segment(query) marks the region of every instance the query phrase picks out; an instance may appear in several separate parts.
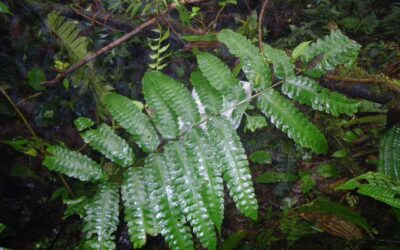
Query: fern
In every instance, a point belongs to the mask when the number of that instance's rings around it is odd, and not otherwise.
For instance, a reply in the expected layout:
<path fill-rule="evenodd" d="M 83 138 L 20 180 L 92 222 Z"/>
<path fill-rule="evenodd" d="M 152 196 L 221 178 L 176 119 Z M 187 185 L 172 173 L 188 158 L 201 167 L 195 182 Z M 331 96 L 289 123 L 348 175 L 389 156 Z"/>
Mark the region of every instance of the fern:
<path fill-rule="evenodd" d="M 239 105 L 237 104 L 244 101 L 247 97 L 246 93 L 242 86 L 239 85 L 239 81 L 235 79 L 232 73 L 228 67 L 217 57 L 209 53 L 204 52 L 198 54 L 197 57 L 199 67 L 202 73 L 212 86 L 220 92 L 223 98 L 223 102 L 222 106 L 224 111 L 223 115 L 229 119 L 236 129 L 239 125 L 245 110 L 249 106 L 245 102 Z"/>
<path fill-rule="evenodd" d="M 216 164 L 217 160 L 217 154 L 213 148 L 213 146 L 210 141 L 211 139 L 205 132 L 197 128 L 186 134 L 184 139 L 191 166 L 192 165 L 197 173 L 200 191 L 201 194 L 211 219 L 220 233 L 222 224 L 224 211 L 223 188 L 222 170 L 218 164 Z"/>
<path fill-rule="evenodd" d="M 146 159 L 147 179 L 151 191 L 150 195 L 151 205 L 155 210 L 156 216 L 161 232 L 169 246 L 173 249 L 180 249 L 185 250 L 194 248 L 191 235 L 190 230 L 185 224 L 185 218 L 178 206 L 178 201 L 173 184 L 173 181 L 167 168 L 165 157 L 159 154 L 153 154 Z"/>
<path fill-rule="evenodd" d="M 114 242 L 115 236 L 111 235 L 116 231 L 118 224 L 118 216 L 119 212 L 118 210 L 119 196 L 118 187 L 116 184 L 108 183 L 106 184 L 101 184 L 97 192 L 90 202 L 85 207 L 86 213 L 84 217 L 84 225 L 82 230 L 86 233 L 86 237 L 87 241 L 83 244 L 85 249 L 115 249 L 115 244 Z"/>
<path fill-rule="evenodd" d="M 146 171 L 142 168 L 136 167 L 132 167 L 125 172 L 124 181 L 121 187 L 122 198 L 124 202 L 125 212 L 125 220 L 128 226 L 130 238 L 134 248 L 142 248 L 146 243 L 146 233 L 155 236 L 159 233 L 159 228 L 155 216 L 148 198 L 150 196 L 146 181 Z"/>
<path fill-rule="evenodd" d="M 150 57 L 152 61 L 149 65 L 150 68 L 157 71 L 161 70 L 167 66 L 167 63 L 164 63 L 165 59 L 167 59 L 171 54 L 169 51 L 167 54 L 167 51 L 170 46 L 170 44 L 163 45 L 163 42 L 170 36 L 170 32 L 168 28 L 166 32 L 163 32 L 162 27 L 158 25 L 158 28 L 151 30 L 154 32 L 158 34 L 159 34 L 158 38 L 149 38 L 148 41 L 148 45 L 153 52 L 150 56 Z"/>
<path fill-rule="evenodd" d="M 295 77 L 295 65 L 290 62 L 290 58 L 287 55 L 285 51 L 278 49 L 276 49 L 267 44 L 263 44 L 263 51 L 266 58 L 271 62 L 273 66 L 274 74 L 278 79 L 290 79 Z"/>
<path fill-rule="evenodd" d="M 358 101 L 350 99 L 339 93 L 330 91 L 330 90 L 322 87 L 315 81 L 307 77 L 299 76 L 296 77 L 294 72 L 295 66 L 290 61 L 290 59 L 283 50 L 276 49 L 264 43 L 264 54 L 272 64 L 274 68 L 274 73 L 277 78 L 284 80 L 284 84 L 282 86 L 282 92 L 286 95 L 302 104 L 305 104 L 312 107 L 313 109 L 323 111 L 331 114 L 335 116 L 342 114 L 352 115 L 358 111 L 360 104 Z"/>
<path fill-rule="evenodd" d="M 375 199 L 385 203 L 396 208 L 400 209 L 400 201 L 399 197 L 400 193 L 399 183 L 391 179 L 387 175 L 380 173 L 368 172 L 348 181 L 335 189 L 338 190 L 351 190 L 356 189 L 359 194 L 363 195 L 368 196 Z"/>
<path fill-rule="evenodd" d="M 335 69 L 336 66 L 341 65 L 345 65 L 348 69 L 354 64 L 359 52 L 361 46 L 357 43 L 344 35 L 338 30 L 332 30 L 329 36 L 325 36 L 325 39 L 320 39 L 310 45 L 302 56 L 302 60 L 307 66 L 307 70 L 305 71 L 308 75 L 317 77 L 317 78 L 321 76 L 328 71 Z M 322 58 L 318 58 L 318 56 L 322 56 Z"/>
<path fill-rule="evenodd" d="M 191 228 L 204 247 L 215 250 L 217 242 L 214 227 L 220 232 L 223 219 L 224 202 L 223 181 L 227 183 L 227 188 L 237 207 L 244 215 L 257 220 L 258 206 L 246 154 L 234 127 L 238 126 L 248 105 L 248 93 L 243 89 L 250 84 L 238 81 L 227 66 L 216 56 L 205 52 L 196 54 L 201 72 L 193 72 L 192 79 L 194 90 L 207 113 L 201 112 L 206 119 L 201 121 L 199 111 L 195 101 L 183 84 L 157 71 L 147 71 L 142 80 L 147 115 L 131 100 L 117 94 L 110 94 L 105 97 L 105 103 L 111 115 L 132 137 L 143 150 L 151 154 L 144 159 L 144 166 L 133 166 L 134 154 L 128 143 L 120 137 L 106 124 L 102 124 L 96 129 L 87 129 L 94 124 L 82 119 L 75 123 L 81 129 L 84 140 L 108 159 L 125 168 L 122 185 L 106 181 L 107 177 L 99 165 L 85 156 L 58 146 L 49 147 L 50 154 L 43 163 L 49 168 L 82 180 L 103 181 L 93 199 L 87 206 L 84 230 L 87 234 L 87 248 L 114 249 L 113 235 L 118 221 L 118 189 L 120 187 L 125 208 L 125 219 L 128 225 L 130 238 L 135 248 L 141 248 L 146 242 L 146 234 L 154 235 L 161 233 L 171 249 L 194 249 Z M 266 60 L 249 40 L 231 31 L 223 30 L 218 38 L 225 42 L 232 53 L 240 57 L 247 78 L 255 91 L 260 91 L 257 106 L 275 125 L 301 146 L 309 148 L 318 153 L 327 153 L 327 142 L 323 134 L 288 100 L 271 88 L 271 74 Z M 288 96 L 293 91 L 293 98 L 302 103 L 308 104 L 332 113 L 350 113 L 345 98 L 326 92 L 316 83 L 309 84 L 310 79 L 293 77 L 293 68 L 281 52 L 266 45 L 265 56 L 274 65 L 276 74 L 288 81 Z M 289 79 L 307 81 L 291 83 Z M 312 97 L 310 93 L 318 94 Z"/>
<path fill-rule="evenodd" d="M 154 112 L 152 118 L 157 128 L 163 136 L 165 138 L 169 139 L 176 138 L 180 133 L 197 124 L 200 120 L 200 116 L 197 110 L 196 105 L 189 92 L 181 84 L 159 72 L 149 71 L 143 76 L 143 92 L 148 105 L 152 112 Z"/>
<path fill-rule="evenodd" d="M 81 134 L 81 135 L 86 144 L 87 143 L 94 149 L 101 153 L 107 158 L 119 165 L 125 167 L 131 166 L 134 161 L 134 154 L 129 146 L 126 141 L 114 133 L 114 131 L 106 124 L 101 124 L 99 128 L 94 130 L 89 130 Z"/>
<path fill-rule="evenodd" d="M 188 154 L 186 149 L 181 142 L 172 142 L 164 147 L 165 149 L 165 155 L 171 175 L 179 200 L 184 201 L 180 205 L 182 210 L 192 227 L 194 232 L 200 240 L 203 246 L 209 249 L 216 249 L 216 238 L 212 222 L 209 217 L 208 212 L 201 195 L 200 191 L 201 185 L 198 181 L 200 178 L 195 170 L 194 165 L 192 165 L 188 158 Z"/>
<path fill-rule="evenodd" d="M 400 126 L 395 126 L 388 130 L 381 140 L 380 146 L 379 157 L 379 166 L 378 168 L 379 172 L 383 173 L 389 176 L 395 180 L 400 181 Z"/>
<path fill-rule="evenodd" d="M 359 108 L 360 104 L 357 100 L 353 100 L 348 98 L 340 93 L 334 92 L 320 86 L 317 82 L 310 78 L 301 76 L 287 79 L 282 86 L 282 92 L 289 97 L 297 101 L 302 104 L 305 104 L 312 107 L 313 109 L 323 111 L 331 114 L 335 116 L 345 114 L 350 116 L 357 112 Z"/>
<path fill-rule="evenodd" d="M 310 122 L 306 118 L 294 105 L 274 90 L 269 90 L 268 92 L 262 93 L 258 99 L 257 104 L 258 108 L 266 115 L 275 126 L 284 132 L 300 146 L 312 149 L 315 153 L 326 153 L 328 149 L 328 143 L 324 135 Z"/>
<path fill-rule="evenodd" d="M 222 168 L 224 180 L 227 184 L 228 189 L 231 196 L 236 203 L 237 208 L 245 215 L 255 220 L 257 219 L 258 215 L 257 216 L 258 205 L 254 195 L 254 191 L 247 159 L 245 152 L 240 142 L 240 139 L 231 126 L 227 121 L 220 118 L 213 118 L 207 128 L 210 134 L 212 144 L 217 151 L 217 158 L 219 159 L 221 168 Z"/>
<path fill-rule="evenodd" d="M 75 63 L 84 58 L 88 54 L 87 50 L 88 42 L 87 38 L 79 35 L 79 31 L 76 26 L 76 24 L 71 21 L 66 21 L 65 17 L 59 15 L 59 12 L 53 11 L 48 14 L 47 22 L 49 27 L 52 32 L 56 34 L 58 38 L 62 41 L 63 45 L 67 48 L 70 55 L 71 61 Z"/>
<path fill-rule="evenodd" d="M 158 136 L 148 117 L 140 111 L 138 107 L 129 98 L 113 93 L 105 96 L 105 102 L 106 106 L 110 113 L 117 122 L 130 134 L 131 134 L 136 143 L 146 152 L 150 152 L 155 150 L 159 144 Z"/>
<path fill-rule="evenodd" d="M 43 161 L 43 165 L 50 169 L 64 174 L 68 176 L 77 178 L 83 181 L 89 181 L 94 182 L 108 179 L 106 173 L 102 170 L 101 166 L 87 156 L 83 155 L 78 152 L 72 151 L 60 146 L 52 146 L 46 149 L 52 156 L 46 156 L 45 160 Z"/>
<path fill-rule="evenodd" d="M 209 82 L 216 90 L 220 91 L 225 94 L 229 94 L 231 89 L 236 85 L 238 85 L 239 80 L 235 79 L 227 65 L 223 63 L 220 59 L 215 56 L 211 54 L 206 52 L 201 52 L 203 53 L 198 53 L 197 58 L 198 64 L 201 71 L 206 78 Z"/>
<path fill-rule="evenodd" d="M 247 78 L 253 85 L 254 90 L 259 91 L 268 87 L 272 85 L 271 74 L 269 68 L 265 63 L 264 59 L 260 54 L 256 46 L 253 45 L 248 39 L 241 35 L 230 30 L 225 29 L 220 32 L 218 36 L 219 41 L 223 42 L 228 48 L 230 52 L 240 58 L 242 62 L 242 68 Z"/>
<path fill-rule="evenodd" d="M 222 107 L 223 99 L 222 94 L 210 84 L 210 83 L 204 76 L 200 71 L 194 71 L 191 75 L 191 81 L 198 96 L 200 100 L 202 105 L 204 105 L 205 109 L 206 112 L 210 114 L 219 114 L 220 111 L 222 111 Z"/>

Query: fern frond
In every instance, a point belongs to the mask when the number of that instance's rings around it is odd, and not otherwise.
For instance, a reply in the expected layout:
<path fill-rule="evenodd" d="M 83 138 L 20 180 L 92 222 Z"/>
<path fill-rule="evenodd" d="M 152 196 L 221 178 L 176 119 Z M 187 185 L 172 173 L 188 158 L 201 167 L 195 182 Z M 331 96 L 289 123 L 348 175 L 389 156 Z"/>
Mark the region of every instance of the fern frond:
<path fill-rule="evenodd" d="M 201 102 L 204 106 L 207 113 L 214 114 L 218 114 L 222 109 L 222 102 L 223 98 L 220 92 L 212 86 L 209 82 L 200 71 L 193 71 L 191 75 L 191 79 L 192 85 L 193 85 L 195 90 L 198 95 Z"/>
<path fill-rule="evenodd" d="M 314 43 L 310 45 L 302 56 L 303 62 L 310 68 L 305 71 L 308 75 L 314 75 L 319 77 L 328 71 L 335 69 L 336 66 L 340 65 L 344 65 L 349 69 L 355 62 L 361 47 L 360 45 L 343 34 L 338 30 L 332 30 L 329 36 L 325 36 L 324 39 L 319 39 Z M 315 59 L 318 59 L 316 63 L 312 61 Z M 321 59 L 315 58 L 322 55 Z"/>
<path fill-rule="evenodd" d="M 368 196 L 375 199 L 385 203 L 396 208 L 400 209 L 400 198 L 399 200 L 400 192 L 399 183 L 391 179 L 386 175 L 382 173 L 367 172 L 367 173 L 361 175 L 348 181 L 335 189 L 338 190 L 351 190 L 356 189 L 359 194 L 363 195 Z"/>
<path fill-rule="evenodd" d="M 272 63 L 274 71 L 274 75 L 279 79 L 289 79 L 295 77 L 295 65 L 290 62 L 290 58 L 289 57 L 284 50 L 282 50 L 274 48 L 267 44 L 263 44 L 263 49 L 265 57 Z"/>
<path fill-rule="evenodd" d="M 91 119 L 84 117 L 78 117 L 74 122 L 75 127 L 80 131 L 82 131 L 91 127 L 95 125 L 95 124 Z"/>
<path fill-rule="evenodd" d="M 160 231 L 171 249 L 184 250 L 194 249 L 191 233 L 189 228 L 185 224 L 185 220 L 184 216 L 180 210 L 172 178 L 167 167 L 167 163 L 163 155 L 157 154 L 153 154 L 146 158 L 145 168 L 150 195 L 151 208 L 155 208 L 156 218 L 159 223 Z"/>
<path fill-rule="evenodd" d="M 209 141 L 211 139 L 200 129 L 198 128 L 191 131 L 184 136 L 184 141 L 189 157 L 190 163 L 195 169 L 199 178 L 200 186 L 200 192 L 204 201 L 211 219 L 220 233 L 222 224 L 224 211 L 224 192 L 222 174 L 221 166 L 218 165 L 218 160 L 216 152 L 213 148 Z"/>
<path fill-rule="evenodd" d="M 326 112 L 336 116 L 343 114 L 349 115 L 350 116 L 358 112 L 360 104 L 357 100 L 350 99 L 343 95 L 320 86 L 316 81 L 310 78 L 301 76 L 297 76 L 286 80 L 282 86 L 282 92 L 289 97 L 301 103 L 312 107 L 313 109 Z"/>
<path fill-rule="evenodd" d="M 146 80 L 143 77 L 143 93 L 147 104 L 149 108 L 149 115 L 152 119 L 157 129 L 165 139 L 172 139 L 176 138 L 179 134 L 179 127 L 178 120 L 177 116 L 167 104 L 167 102 L 160 96 L 164 94 L 159 91 L 156 85 L 158 84 L 162 84 L 162 82 L 156 83 L 151 80 Z"/>
<path fill-rule="evenodd" d="M 105 104 L 110 113 L 115 120 L 130 134 L 131 134 L 134 140 L 143 150 L 147 152 L 151 152 L 155 150 L 159 144 L 159 139 L 156 131 L 151 123 L 149 118 L 144 114 L 141 111 L 133 102 L 133 101 L 126 97 L 115 93 L 111 93 L 105 97 Z"/>
<path fill-rule="evenodd" d="M 109 183 L 105 184 L 101 184 L 97 192 L 89 203 L 85 205 L 85 209 L 86 213 L 84 219 L 84 225 L 82 231 L 86 233 L 86 238 L 88 241 L 84 243 L 85 249 L 115 249 L 115 241 L 114 243 L 115 236 L 111 235 L 116 231 L 119 222 L 118 218 L 119 210 L 118 211 L 119 203 L 119 190 L 116 184 Z"/>
<path fill-rule="evenodd" d="M 170 36 L 170 32 L 168 28 L 166 32 L 163 32 L 162 27 L 158 25 L 158 28 L 154 29 L 153 28 L 153 32 L 160 34 L 158 38 L 153 38 L 148 39 L 148 44 L 153 53 L 149 55 L 153 62 L 153 63 L 148 64 L 150 68 L 157 71 L 161 70 L 167 66 L 167 63 L 163 63 L 165 59 L 169 57 L 172 53 L 166 53 L 166 52 L 170 46 L 170 44 L 163 45 L 163 42 Z"/>
<path fill-rule="evenodd" d="M 133 164 L 135 156 L 132 150 L 125 140 L 113 132 L 115 131 L 107 125 L 103 123 L 97 129 L 85 131 L 86 132 L 81 133 L 81 136 L 85 142 L 85 143 L 89 144 L 92 148 L 103 154 L 105 157 L 119 165 L 125 167 L 131 166 Z"/>
<path fill-rule="evenodd" d="M 222 168 L 224 180 L 227 184 L 228 189 L 231 196 L 235 202 L 238 209 L 245 215 L 257 221 L 258 213 L 258 205 L 256 200 L 248 162 L 244 149 L 236 132 L 228 121 L 222 118 L 212 118 L 207 124 L 207 129 L 210 135 L 210 142 L 216 151 L 218 159 Z"/>
<path fill-rule="evenodd" d="M 185 148 L 181 142 L 174 142 L 167 144 L 164 148 L 164 153 L 167 163 L 179 200 L 181 208 L 192 227 L 194 232 L 204 247 L 208 249 L 216 249 L 216 238 L 212 222 L 210 218 L 206 207 L 200 193 L 200 178 L 195 169 L 196 165 L 192 165 Z"/>
<path fill-rule="evenodd" d="M 303 147 L 310 148 L 316 153 L 326 153 L 328 149 L 328 143 L 325 137 L 315 125 L 308 120 L 292 103 L 273 89 L 261 94 L 258 99 L 257 104 L 259 108 L 270 120 L 274 125 L 285 133 L 298 144 Z"/>
<path fill-rule="evenodd" d="M 127 222 L 130 238 L 134 248 L 142 248 L 146 243 L 146 233 L 155 236 L 159 233 L 158 224 L 155 215 L 148 199 L 149 195 L 146 185 L 146 177 L 143 168 L 139 167 L 131 167 L 125 172 L 124 179 L 121 189 L 122 198 L 124 202 L 125 216 L 125 221 Z"/>
<path fill-rule="evenodd" d="M 230 52 L 241 59 L 243 72 L 245 73 L 248 80 L 252 83 L 253 87 L 257 92 L 271 86 L 272 83 L 271 74 L 268 66 L 259 52 L 258 48 L 254 45 L 245 37 L 233 31 L 228 29 L 223 29 L 218 35 L 218 40 L 225 44 L 228 48 Z"/>
<path fill-rule="evenodd" d="M 385 134 L 381 140 L 380 146 L 379 157 L 379 166 L 378 168 L 379 172 L 383 173 L 391 177 L 395 180 L 400 181 L 400 126 L 395 126 L 388 130 Z"/>
<path fill-rule="evenodd" d="M 59 15 L 59 12 L 53 11 L 48 14 L 47 21 L 49 27 L 52 32 L 56 34 L 58 38 L 62 41 L 63 45 L 67 48 L 73 63 L 76 62 L 84 58 L 87 54 L 87 50 L 88 42 L 87 38 L 79 35 L 79 31 L 76 26 L 76 24 L 71 21 L 66 21 L 65 17 Z"/>
<path fill-rule="evenodd" d="M 207 52 L 202 52 L 197 54 L 197 59 L 199 67 L 201 71 L 205 77 L 214 88 L 220 91 L 224 94 L 229 92 L 233 87 L 239 83 L 237 79 L 236 80 L 227 65 L 222 62 L 219 58 Z"/>
<path fill-rule="evenodd" d="M 46 149 L 52 156 L 46 156 L 42 164 L 48 168 L 48 169 L 53 170 L 71 177 L 77 178 L 83 181 L 90 181 L 92 182 L 105 180 L 107 179 L 107 175 L 102 169 L 100 165 L 85 155 L 81 154 L 78 152 L 69 150 L 63 147 L 59 146 L 52 146 Z"/>
<path fill-rule="evenodd" d="M 152 71 L 147 71 L 143 78 L 143 92 L 149 108 L 154 110 L 154 121 L 157 128 L 164 137 L 169 139 L 176 138 L 180 131 L 185 131 L 189 128 L 195 126 L 200 120 L 200 116 L 195 103 L 187 89 L 180 83 L 160 72 Z"/>
<path fill-rule="evenodd" d="M 242 116 L 248 105 L 248 103 L 243 103 L 240 105 L 236 105 L 247 98 L 246 92 L 233 75 L 229 68 L 217 57 L 209 53 L 203 52 L 197 55 L 199 67 L 205 77 L 214 88 L 221 92 L 223 99 L 222 108 L 224 111 L 223 115 L 229 119 L 234 126 L 237 127 L 239 126 Z"/>

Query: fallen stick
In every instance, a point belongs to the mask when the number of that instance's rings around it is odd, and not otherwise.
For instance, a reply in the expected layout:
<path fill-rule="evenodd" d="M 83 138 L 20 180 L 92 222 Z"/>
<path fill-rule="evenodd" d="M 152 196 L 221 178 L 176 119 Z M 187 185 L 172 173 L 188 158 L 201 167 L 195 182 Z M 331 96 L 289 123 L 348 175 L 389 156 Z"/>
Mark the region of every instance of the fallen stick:
<path fill-rule="evenodd" d="M 65 71 L 61 73 L 51 80 L 42 82 L 41 84 L 48 87 L 51 87 L 57 84 L 57 83 L 68 75 L 74 72 L 79 68 L 88 63 L 92 61 L 99 56 L 104 54 L 125 42 L 144 29 L 157 23 L 157 17 L 153 17 L 118 39 L 105 46 L 94 53 L 90 54 L 79 62 L 73 65 Z M 189 4 L 203 2 L 207 0 L 187 0 L 180 3 L 185 4 Z M 168 12 L 168 11 L 177 7 L 178 6 L 174 3 L 167 8 L 167 10 L 160 14 L 162 15 Z"/>

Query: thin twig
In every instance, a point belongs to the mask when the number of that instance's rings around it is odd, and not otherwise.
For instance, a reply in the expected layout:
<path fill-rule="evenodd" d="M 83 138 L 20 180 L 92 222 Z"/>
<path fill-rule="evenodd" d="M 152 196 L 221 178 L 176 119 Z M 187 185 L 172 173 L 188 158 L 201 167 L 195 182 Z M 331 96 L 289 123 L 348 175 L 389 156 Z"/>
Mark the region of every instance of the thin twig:
<path fill-rule="evenodd" d="M 39 138 L 28 122 L 27 120 L 20 110 L 10 97 L 2 87 L 0 85 L 0 90 L 1 92 L 7 100 L 12 106 L 17 113 L 18 115 L 33 137 L 37 139 L 38 138 Z"/>
<path fill-rule="evenodd" d="M 75 11 L 75 13 L 94 23 L 96 23 L 98 25 L 114 31 L 122 31 L 122 30 L 114 28 L 106 24 L 101 22 L 96 19 L 95 15 L 94 14 L 92 18 L 79 10 L 71 6 L 71 9 Z"/>
<path fill-rule="evenodd" d="M 18 106 L 30 99 L 40 96 L 44 93 L 42 92 L 38 92 L 40 93 L 37 93 L 27 97 L 16 103 L 16 106 Z"/>
<path fill-rule="evenodd" d="M 265 11 L 268 4 L 269 0 L 264 0 L 259 16 L 258 27 L 258 42 L 260 51 L 263 55 L 263 43 L 262 39 L 263 33 L 262 25 Z"/>
<path fill-rule="evenodd" d="M 368 78 L 360 79 L 348 77 L 343 77 L 335 75 L 329 74 L 328 73 L 325 77 L 328 79 L 340 81 L 352 83 L 366 83 L 364 84 L 375 83 L 376 81 L 376 80 L 372 78 Z"/>
<path fill-rule="evenodd" d="M 18 115 L 33 137 L 38 140 L 40 139 L 35 132 L 28 122 L 27 120 L 20 110 L 10 97 L 2 87 L 0 85 L 0 92 L 4 95 L 7 100 L 12 106 L 17 113 Z M 71 196 L 71 197 L 76 198 L 76 197 L 69 185 L 65 179 L 62 175 L 58 174 L 58 175 L 66 188 Z M 40 150 L 42 153 L 42 154 L 46 155 L 46 150 L 40 146 Z"/>
<path fill-rule="evenodd" d="M 118 46 L 127 41 L 135 35 L 145 29 L 157 23 L 157 17 L 153 17 L 147 21 L 137 27 L 120 38 L 114 41 L 100 49 L 94 53 L 90 54 L 82 60 L 75 64 L 65 71 L 63 72 L 53 79 L 48 81 L 42 82 L 42 85 L 48 86 L 50 87 L 56 85 L 57 83 L 68 75 L 74 72 L 79 68 L 88 63 L 92 61 L 99 56 L 102 55 Z M 181 4 L 189 4 L 203 2 L 207 0 L 186 0 Z M 163 15 L 171 9 L 174 9 L 178 6 L 174 3 L 169 6 L 170 7 L 159 15 Z"/>

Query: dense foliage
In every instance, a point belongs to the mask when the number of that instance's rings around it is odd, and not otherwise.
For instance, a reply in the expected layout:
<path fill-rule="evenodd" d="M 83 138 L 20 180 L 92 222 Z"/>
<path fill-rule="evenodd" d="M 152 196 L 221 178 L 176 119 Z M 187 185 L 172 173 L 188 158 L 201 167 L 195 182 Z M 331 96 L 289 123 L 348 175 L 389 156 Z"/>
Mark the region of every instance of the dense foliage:
<path fill-rule="evenodd" d="M 380 239 L 398 240 L 394 227 L 398 228 L 400 203 L 398 199 L 400 166 L 399 73 L 393 50 L 396 46 L 394 29 L 400 6 L 388 2 L 386 6 L 375 3 L 315 1 L 306 4 L 290 1 L 126 1 L 83 1 L 73 4 L 36 1 L 0 1 L 0 18 L 10 32 L 3 39 L 11 49 L 2 54 L 0 81 L 1 96 L 0 113 L 4 122 L 0 147 L 7 154 L 0 180 L 0 231 L 0 246 L 14 249 L 204 249 L 241 249 L 292 248 L 293 244 L 307 248 L 366 247 L 365 242 Z M 45 187 L 30 198 L 42 212 L 27 213 L 44 222 L 42 227 L 32 222 L 34 230 L 41 228 L 48 231 L 58 223 L 52 234 L 34 234 L 16 219 L 26 201 L 15 200 L 15 183 L 21 180 Z M 387 56 L 387 64 L 376 67 L 373 52 Z M 387 40 L 378 45 L 375 34 L 384 33 Z M 377 210 L 386 218 L 385 222 L 373 215 Z M 24 18 L 35 20 L 28 27 Z M 360 10 L 357 14 L 351 13 L 350 7 Z M 363 8 L 372 12 L 363 16 Z"/>

